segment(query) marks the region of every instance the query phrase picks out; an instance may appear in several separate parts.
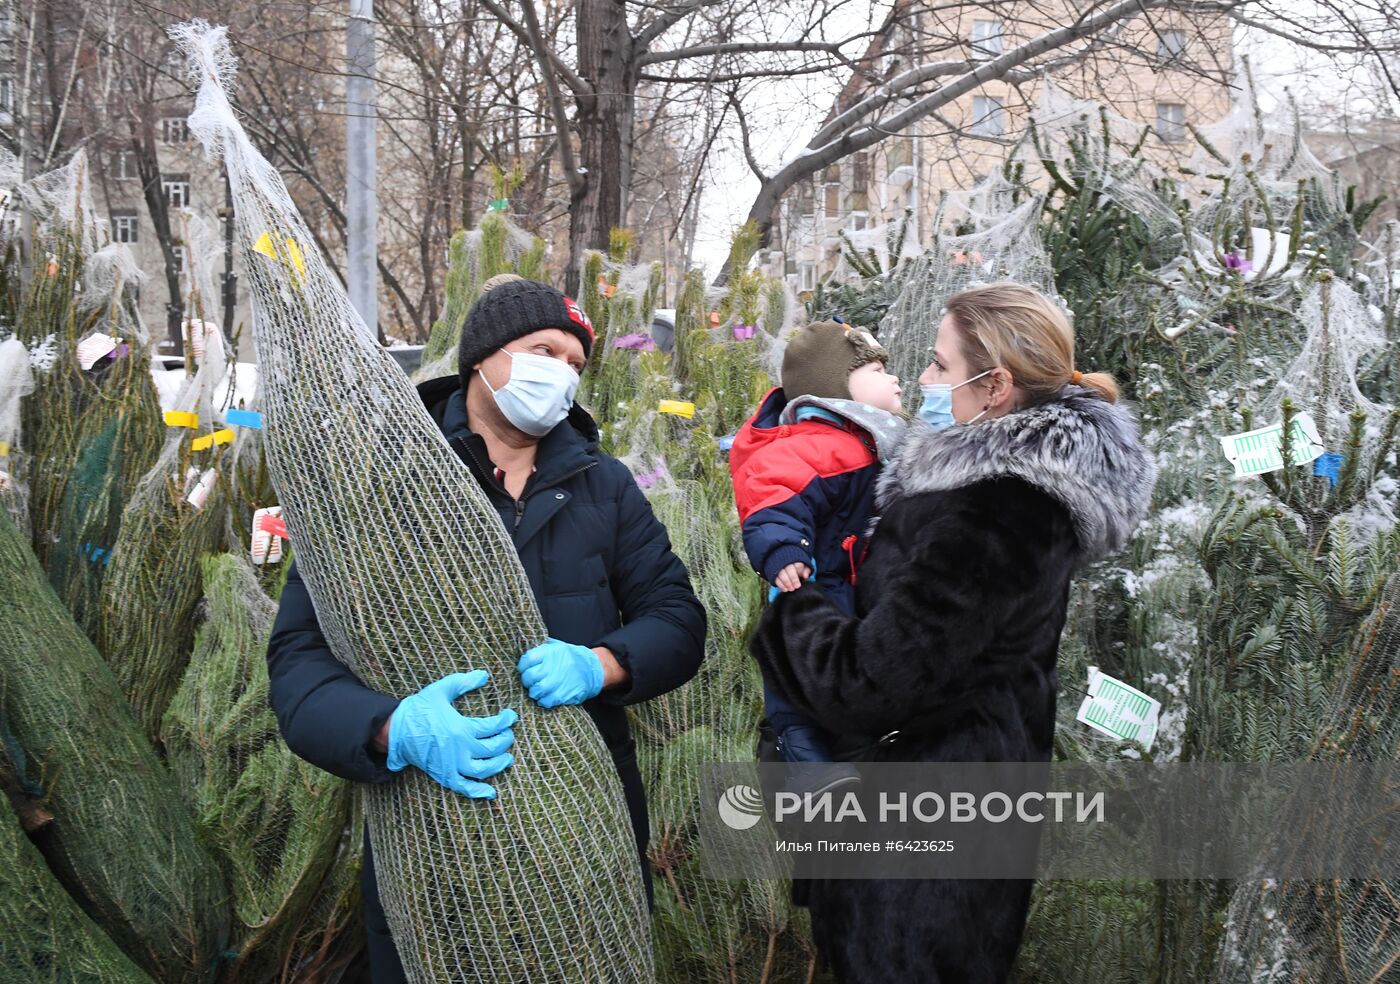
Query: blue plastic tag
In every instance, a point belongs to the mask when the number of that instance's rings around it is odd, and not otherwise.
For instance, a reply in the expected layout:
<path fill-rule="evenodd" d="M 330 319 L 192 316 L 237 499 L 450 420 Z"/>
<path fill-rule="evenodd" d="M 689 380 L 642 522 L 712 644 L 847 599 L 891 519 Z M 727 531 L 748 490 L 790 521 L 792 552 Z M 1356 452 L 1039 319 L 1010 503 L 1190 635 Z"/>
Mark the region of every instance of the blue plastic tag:
<path fill-rule="evenodd" d="M 240 426 L 255 429 L 262 429 L 263 425 L 261 412 L 231 409 L 225 412 L 225 419 L 228 424 L 235 426 Z"/>
<path fill-rule="evenodd" d="M 1339 474 L 1344 460 L 1343 453 L 1327 452 L 1318 457 L 1313 463 L 1313 474 L 1317 477 L 1326 477 L 1329 481 L 1329 487 L 1335 487 L 1339 478 Z"/>

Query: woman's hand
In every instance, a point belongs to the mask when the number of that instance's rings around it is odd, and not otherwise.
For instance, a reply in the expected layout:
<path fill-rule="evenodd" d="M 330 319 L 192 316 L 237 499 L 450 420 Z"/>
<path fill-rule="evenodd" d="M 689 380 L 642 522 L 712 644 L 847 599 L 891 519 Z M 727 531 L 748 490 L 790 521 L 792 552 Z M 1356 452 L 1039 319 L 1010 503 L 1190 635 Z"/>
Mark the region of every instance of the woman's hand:
<path fill-rule="evenodd" d="M 802 562 L 795 562 L 782 569 L 774 579 L 774 586 L 784 593 L 795 591 L 811 576 L 812 570 L 808 565 Z"/>

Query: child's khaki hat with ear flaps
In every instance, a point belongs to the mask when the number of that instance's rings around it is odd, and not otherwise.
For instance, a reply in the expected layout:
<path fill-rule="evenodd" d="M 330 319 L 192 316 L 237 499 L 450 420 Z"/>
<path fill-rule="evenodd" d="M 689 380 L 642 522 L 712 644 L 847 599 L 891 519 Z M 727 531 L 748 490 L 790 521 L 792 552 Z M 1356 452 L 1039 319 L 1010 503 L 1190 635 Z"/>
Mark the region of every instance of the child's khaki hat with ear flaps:
<path fill-rule="evenodd" d="M 849 374 L 854 370 L 873 361 L 888 365 L 888 354 L 867 329 L 840 324 L 834 321 L 823 321 L 809 324 L 797 329 L 790 338 L 784 353 L 782 369 L 782 384 L 786 398 L 790 400 L 800 396 L 812 396 L 831 399 L 851 399 L 848 382 Z"/>

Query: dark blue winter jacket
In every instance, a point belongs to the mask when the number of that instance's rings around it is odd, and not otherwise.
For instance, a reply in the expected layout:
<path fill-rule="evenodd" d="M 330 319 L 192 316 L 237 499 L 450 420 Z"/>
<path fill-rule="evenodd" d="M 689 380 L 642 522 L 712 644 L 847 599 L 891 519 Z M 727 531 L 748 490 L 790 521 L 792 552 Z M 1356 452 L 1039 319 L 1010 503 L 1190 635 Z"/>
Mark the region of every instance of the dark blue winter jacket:
<path fill-rule="evenodd" d="M 629 681 L 582 704 L 602 733 L 622 780 L 646 876 L 647 807 L 624 706 L 664 694 L 695 675 L 703 653 L 707 620 L 682 563 L 672 551 L 668 536 L 625 465 L 599 451 L 597 426 L 580 407 L 540 441 L 534 472 L 517 503 L 496 480 L 483 440 L 469 429 L 464 394 L 456 376 L 424 383 L 418 390 L 439 427 L 490 498 L 511 535 L 550 636 L 578 645 L 608 647 L 629 673 Z M 326 771 L 359 782 L 386 782 L 396 776 L 370 744 L 399 701 L 366 687 L 330 652 L 305 586 L 293 566 L 287 580 L 268 650 L 272 704 L 283 736 L 294 753 Z M 364 892 L 375 980 L 394 980 L 392 950 L 385 953 L 388 937 L 368 857 Z"/>

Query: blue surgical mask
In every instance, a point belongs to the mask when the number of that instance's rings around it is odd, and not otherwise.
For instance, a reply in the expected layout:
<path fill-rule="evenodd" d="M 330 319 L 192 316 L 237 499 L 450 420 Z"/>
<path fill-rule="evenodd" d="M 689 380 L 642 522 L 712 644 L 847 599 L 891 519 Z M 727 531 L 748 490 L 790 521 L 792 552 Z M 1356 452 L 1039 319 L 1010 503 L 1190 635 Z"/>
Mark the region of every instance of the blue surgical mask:
<path fill-rule="evenodd" d="M 580 376 L 572 367 L 558 359 L 527 353 L 510 352 L 512 366 L 509 380 L 498 390 L 492 389 L 484 374 L 478 371 L 504 417 L 517 429 L 534 437 L 543 437 L 567 416 L 580 382 Z"/>
<path fill-rule="evenodd" d="M 953 390 L 976 380 L 993 371 L 989 369 L 956 385 L 942 383 L 920 384 L 923 401 L 917 413 L 917 417 L 935 429 L 940 430 L 956 423 L 952 410 L 952 396 Z M 972 423 L 981 418 L 987 411 L 983 411 L 966 423 Z"/>

